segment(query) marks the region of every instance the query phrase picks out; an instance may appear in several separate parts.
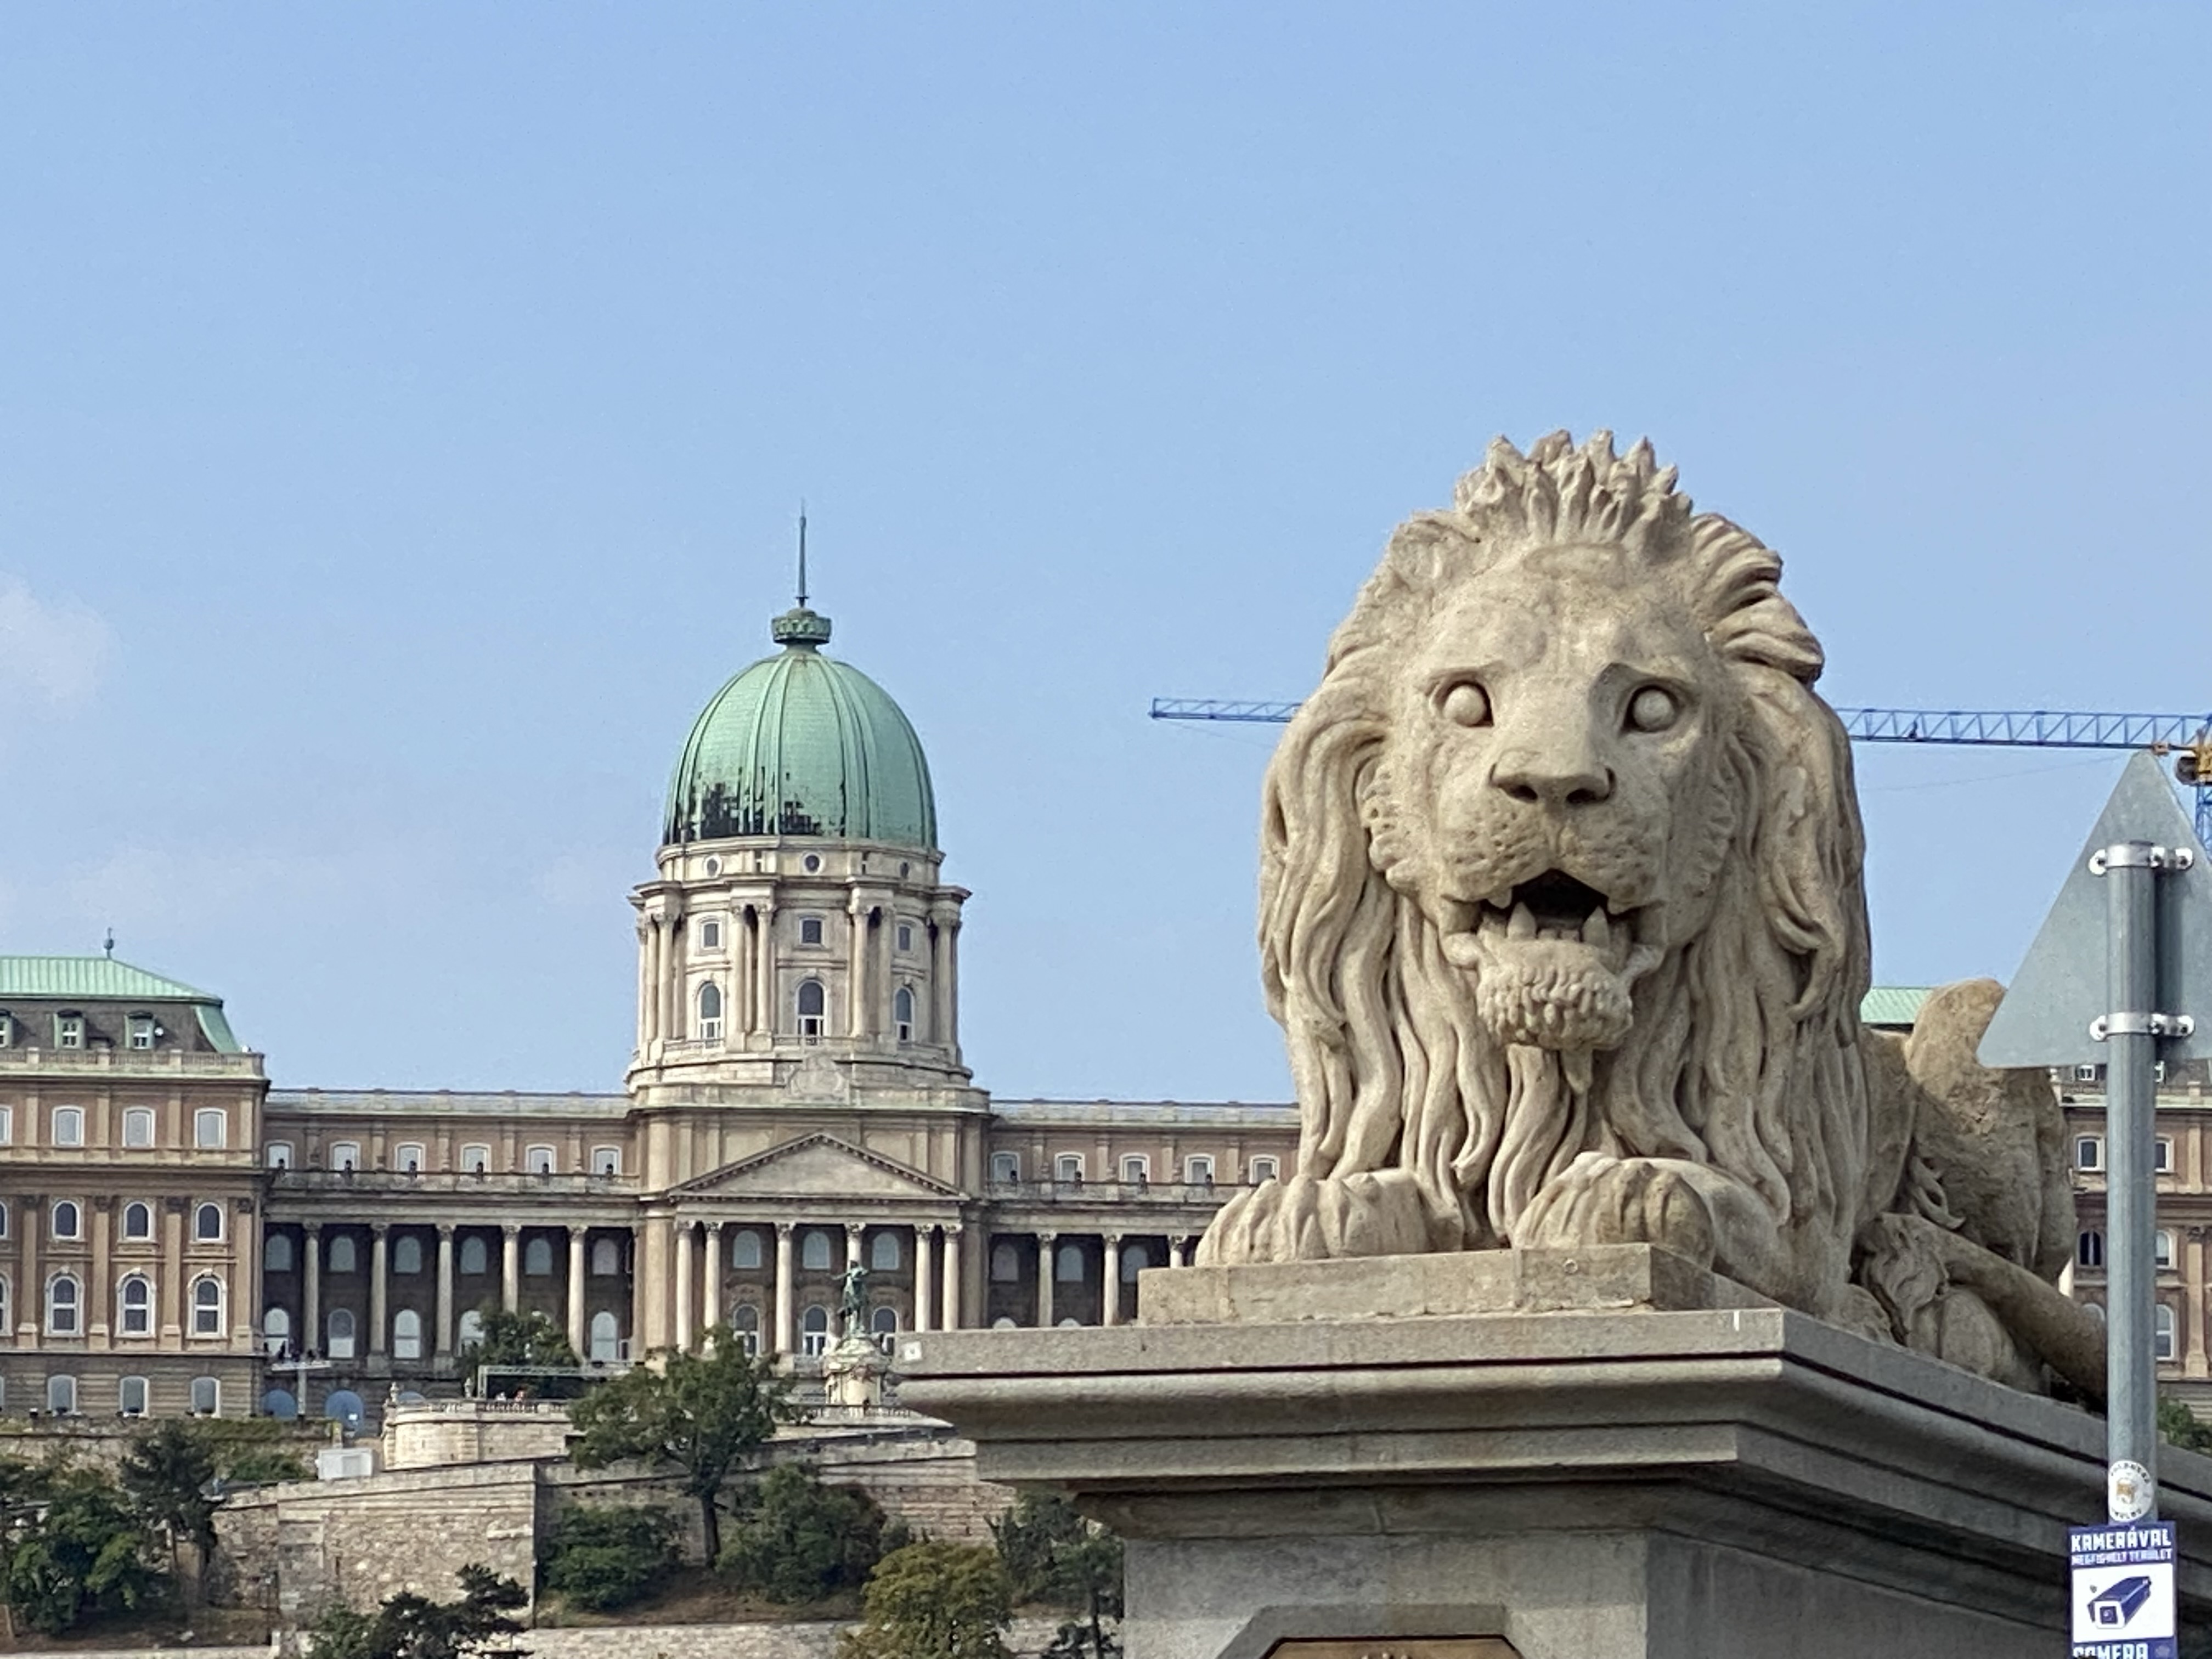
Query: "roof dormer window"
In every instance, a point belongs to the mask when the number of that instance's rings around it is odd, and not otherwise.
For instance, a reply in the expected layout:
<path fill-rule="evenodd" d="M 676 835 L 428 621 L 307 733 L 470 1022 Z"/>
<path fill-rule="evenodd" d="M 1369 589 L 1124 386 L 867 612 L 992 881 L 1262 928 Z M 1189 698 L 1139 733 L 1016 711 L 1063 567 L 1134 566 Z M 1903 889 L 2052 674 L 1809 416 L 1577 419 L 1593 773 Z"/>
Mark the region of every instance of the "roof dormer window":
<path fill-rule="evenodd" d="M 151 1014 L 134 1013 L 128 1018 L 127 1027 L 128 1047 L 136 1050 L 149 1050 L 154 1048 L 158 1029 Z"/>
<path fill-rule="evenodd" d="M 11 1016 L 3 1011 L 0 1011 L 0 1048 L 15 1047 L 15 1023 Z"/>
<path fill-rule="evenodd" d="M 84 1020 L 81 1014 L 64 1013 L 55 1016 L 55 1046 L 60 1049 L 81 1049 L 84 1045 Z"/>

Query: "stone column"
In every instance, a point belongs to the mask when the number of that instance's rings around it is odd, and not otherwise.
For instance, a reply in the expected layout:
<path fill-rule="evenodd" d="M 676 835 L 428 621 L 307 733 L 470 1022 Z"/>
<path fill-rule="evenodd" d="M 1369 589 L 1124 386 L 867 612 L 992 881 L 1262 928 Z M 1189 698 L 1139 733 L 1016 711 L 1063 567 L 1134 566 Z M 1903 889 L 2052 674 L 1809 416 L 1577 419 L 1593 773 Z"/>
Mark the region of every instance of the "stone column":
<path fill-rule="evenodd" d="M 709 1220 L 705 1224 L 705 1247 L 702 1296 L 702 1329 L 709 1331 L 720 1322 L 722 1273 L 721 1259 L 721 1237 L 723 1224 L 719 1220 Z"/>
<path fill-rule="evenodd" d="M 304 1337 L 299 1350 L 303 1354 L 312 1351 L 319 1355 L 325 1351 L 325 1338 L 321 1325 L 320 1278 L 322 1251 L 320 1242 L 321 1224 L 316 1220 L 303 1223 L 303 1261 L 304 1265 L 303 1312 Z"/>
<path fill-rule="evenodd" d="M 913 1275 L 914 1284 L 914 1310 L 913 1327 L 917 1332 L 934 1329 L 933 1297 L 933 1237 L 935 1231 L 933 1227 L 918 1224 L 913 1229 L 914 1244 Z"/>
<path fill-rule="evenodd" d="M 856 892 L 848 900 L 849 976 L 848 982 L 848 1035 L 856 1040 L 868 1035 L 867 1012 L 870 988 L 866 956 L 867 933 L 866 908 Z"/>
<path fill-rule="evenodd" d="M 793 1352 L 793 1222 L 779 1220 L 775 1224 L 775 1258 L 774 1325 L 773 1336 L 774 1352 L 786 1357 Z"/>
<path fill-rule="evenodd" d="M 47 1226 L 46 1195 L 25 1194 L 18 1199 L 21 1279 L 16 1287 L 17 1294 L 15 1341 L 26 1348 L 37 1346 L 46 1316 L 44 1279 L 40 1264 L 40 1243 Z"/>
<path fill-rule="evenodd" d="M 501 1295 L 503 1310 L 510 1314 L 518 1310 L 520 1296 L 520 1224 L 502 1224 Z"/>
<path fill-rule="evenodd" d="M 863 1263 L 863 1243 L 864 1224 L 849 1222 L 844 1224 L 847 1243 L 846 1261 L 848 1268 Z"/>
<path fill-rule="evenodd" d="M 942 930 L 944 967 L 941 997 L 945 1016 L 939 1041 L 957 1058 L 959 1054 L 958 1030 L 957 943 L 960 922 L 957 911 L 947 927 Z"/>
<path fill-rule="evenodd" d="M 93 1349 L 106 1346 L 110 1339 L 112 1314 L 117 1293 L 109 1243 L 111 1218 L 117 1200 L 110 1194 L 93 1197 L 88 1213 L 81 1217 L 81 1224 L 88 1225 L 92 1255 L 90 1275 L 82 1294 L 79 1328 Z M 234 1316 L 238 1310 L 234 1304 L 231 1310 Z"/>
<path fill-rule="evenodd" d="M 672 1040 L 697 1037 L 687 994 L 688 955 L 682 915 L 678 913 L 670 915 L 664 921 L 665 944 L 664 1030 Z"/>
<path fill-rule="evenodd" d="M 952 1223 L 944 1229 L 939 1319 L 939 1329 L 959 1329 L 962 1325 L 961 1225 Z"/>
<path fill-rule="evenodd" d="M 750 942 L 744 935 L 744 917 L 741 911 L 733 915 L 729 927 L 729 951 L 731 963 L 732 1000 L 729 1012 L 731 1029 L 742 1037 L 756 1030 L 757 998 L 754 988 L 754 972 L 757 953 L 750 948 Z"/>
<path fill-rule="evenodd" d="M 371 1223 L 372 1238 L 370 1261 L 368 1354 L 380 1357 L 387 1352 L 388 1257 L 388 1222 L 376 1221 Z"/>
<path fill-rule="evenodd" d="M 757 920 L 756 945 L 757 963 L 756 975 L 757 1005 L 756 1031 L 771 1035 L 777 1030 L 777 1002 L 775 944 L 775 907 L 772 903 L 762 903 L 756 911 Z"/>
<path fill-rule="evenodd" d="M 929 1025 L 926 1038 L 933 1043 L 950 1048 L 951 1036 L 947 1017 L 946 990 L 948 977 L 949 924 L 943 911 L 933 911 L 929 958 Z"/>
<path fill-rule="evenodd" d="M 1120 1297 L 1121 1235 L 1108 1233 L 1103 1237 L 1102 1292 L 1101 1302 L 1103 1325 L 1110 1327 L 1120 1323 Z"/>
<path fill-rule="evenodd" d="M 641 909 L 636 920 L 635 929 L 638 948 L 636 1024 L 637 1045 L 641 1054 L 650 1039 L 651 935 L 652 932 L 648 920 Z"/>
<path fill-rule="evenodd" d="M 2185 1375 L 2195 1379 L 2212 1374 L 2212 1365 L 2208 1365 L 2206 1318 L 2206 1295 L 2207 1240 L 2212 1231 L 2200 1225 L 2187 1228 L 2184 1236 L 2183 1254 L 2176 1264 L 2184 1277 L 2186 1316 L 2185 1335 L 2186 1348 L 2183 1356 Z"/>
<path fill-rule="evenodd" d="M 671 1222 L 674 1260 L 673 1269 L 675 1308 L 673 1342 L 677 1351 L 688 1352 L 691 1346 L 694 1295 L 693 1282 L 693 1224 L 687 1220 L 677 1219 Z"/>
<path fill-rule="evenodd" d="M 442 1358 L 453 1352 L 454 1283 L 454 1223 L 442 1222 L 437 1224 L 435 1313 L 434 1337 L 434 1354 Z"/>
<path fill-rule="evenodd" d="M 191 1328 L 191 1310 L 186 1307 L 184 1263 L 189 1202 L 184 1196 L 165 1196 L 161 1202 L 161 1304 L 166 1314 L 161 1322 L 162 1335 L 182 1337 Z M 80 1333 L 85 1328 L 88 1310 L 81 1300 L 78 1322 Z M 83 1294 L 88 1300 L 93 1288 L 87 1286 Z M 45 1291 L 42 1281 L 40 1288 L 42 1303 Z"/>
<path fill-rule="evenodd" d="M 1039 1328 L 1049 1328 L 1054 1325 L 1054 1302 L 1056 1233 L 1041 1231 L 1036 1235 L 1037 1260 L 1036 1322 Z"/>
<path fill-rule="evenodd" d="M 634 1224 L 627 1230 L 630 1236 L 627 1242 L 626 1256 L 631 1303 L 627 1336 L 629 1358 L 641 1358 L 644 1355 L 650 1311 L 646 1292 L 647 1278 L 644 1240 L 647 1236 L 641 1224 Z"/>
<path fill-rule="evenodd" d="M 586 1228 L 572 1224 L 568 1230 L 568 1251 L 567 1333 L 569 1343 L 580 1362 L 586 1358 L 585 1302 L 586 1298 Z"/>

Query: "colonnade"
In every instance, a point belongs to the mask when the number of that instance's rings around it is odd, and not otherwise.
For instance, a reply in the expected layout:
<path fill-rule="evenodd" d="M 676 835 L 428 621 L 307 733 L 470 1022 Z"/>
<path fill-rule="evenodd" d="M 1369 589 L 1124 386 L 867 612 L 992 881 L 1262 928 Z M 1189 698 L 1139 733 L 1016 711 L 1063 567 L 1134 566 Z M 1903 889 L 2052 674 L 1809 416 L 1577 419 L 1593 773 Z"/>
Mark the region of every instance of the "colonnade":
<path fill-rule="evenodd" d="M 691 1350 L 709 1326 L 735 1321 L 753 1302 L 729 1294 L 732 1271 L 763 1272 L 767 1293 L 757 1340 L 765 1351 L 789 1354 L 800 1352 L 797 1289 L 800 1234 L 817 1231 L 844 1237 L 842 1259 L 805 1271 L 838 1274 L 866 1262 L 866 1237 L 872 1229 L 906 1236 L 912 1243 L 897 1274 L 911 1286 L 911 1308 L 902 1328 L 931 1330 L 956 1328 L 961 1322 L 963 1227 L 957 1222 L 814 1222 L 796 1218 L 675 1218 L 657 1224 L 664 1230 L 660 1240 L 648 1239 L 646 1278 L 640 1298 L 649 1305 L 656 1299 L 656 1256 L 665 1251 L 669 1340 L 678 1350 Z M 725 1232 L 773 1233 L 773 1256 L 757 1269 L 739 1269 L 725 1243 Z M 648 1313 L 647 1338 L 654 1334 Z"/>

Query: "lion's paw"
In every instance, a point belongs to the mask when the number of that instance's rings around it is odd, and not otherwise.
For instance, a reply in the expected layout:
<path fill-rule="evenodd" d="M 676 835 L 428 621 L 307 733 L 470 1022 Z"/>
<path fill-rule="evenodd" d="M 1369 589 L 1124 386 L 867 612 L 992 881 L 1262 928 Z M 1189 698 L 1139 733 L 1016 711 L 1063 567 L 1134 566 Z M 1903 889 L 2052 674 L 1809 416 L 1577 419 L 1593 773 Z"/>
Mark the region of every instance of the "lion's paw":
<path fill-rule="evenodd" d="M 1219 1212 L 1199 1245 L 1196 1259 L 1200 1266 L 1313 1260 L 1423 1252 L 1431 1248 L 1427 1212 L 1417 1184 L 1408 1172 L 1393 1170 L 1319 1179 L 1302 1176 L 1268 1182 L 1234 1198 Z"/>
<path fill-rule="evenodd" d="M 1717 1249 L 1713 1213 L 1692 1171 L 1695 1169 L 1674 1160 L 1618 1158 L 1587 1152 L 1540 1189 L 1514 1229 L 1513 1243 L 1528 1248 L 1577 1248 L 1602 1244 L 1645 1243 L 1663 1248 L 1705 1268 L 1713 1266 Z"/>

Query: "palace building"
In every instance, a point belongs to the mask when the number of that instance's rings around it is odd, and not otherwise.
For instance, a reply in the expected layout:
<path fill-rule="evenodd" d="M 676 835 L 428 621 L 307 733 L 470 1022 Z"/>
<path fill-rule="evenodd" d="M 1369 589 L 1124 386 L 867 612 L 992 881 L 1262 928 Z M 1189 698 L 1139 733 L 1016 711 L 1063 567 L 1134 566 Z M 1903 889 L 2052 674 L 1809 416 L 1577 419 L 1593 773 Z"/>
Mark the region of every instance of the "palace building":
<path fill-rule="evenodd" d="M 733 677 L 700 714 L 677 762 L 651 876 L 631 893 L 639 947 L 635 1043 L 620 1092 L 563 1095 L 274 1088 L 213 995 L 105 957 L 0 957 L 0 1411 L 64 1413 L 298 1413 L 356 1419 L 393 1393 L 457 1393 L 475 1328 L 489 1310 L 537 1310 L 557 1322 L 584 1363 L 615 1368 L 657 1349 L 695 1347 L 718 1322 L 807 1376 L 834 1338 L 841 1275 L 866 1265 L 872 1331 L 1120 1322 L 1136 1314 L 1142 1269 L 1185 1261 L 1228 1189 L 1283 1173 L 1296 1152 L 1297 1110 L 1281 1103 L 997 1100 L 975 1084 L 960 1046 L 959 941 L 966 890 L 945 882 L 926 753 L 899 706 L 866 675 L 825 653 L 831 624 L 801 602 L 771 624 L 777 651 Z M 2212 1405 L 2212 1151 L 2199 1065 L 2161 1091 L 2160 1362 L 2169 1383 Z M 2057 1078 L 2072 1132 L 2082 1221 L 2075 1288 L 2093 1303 L 2102 1295 L 2101 1079 Z M 1925 992 L 1877 988 L 1863 1012 L 1869 1025 L 1908 1029 Z"/>
<path fill-rule="evenodd" d="M 652 875 L 632 893 L 638 944 L 636 1039 L 620 1092 L 560 1095 L 270 1088 L 261 1059 L 232 1037 L 219 999 L 104 958 L 0 958 L 0 1286 L 12 1346 L 0 1349 L 0 1410 L 362 1413 L 397 1389 L 434 1395 L 462 1386 L 460 1355 L 489 1310 L 538 1310 L 560 1323 L 584 1361 L 615 1366 L 656 1349 L 694 1347 L 716 1322 L 806 1372 L 831 1340 L 844 1269 L 866 1266 L 872 1330 L 1118 1322 L 1135 1313 L 1140 1271 L 1187 1258 L 1228 1188 L 1280 1173 L 1295 1151 L 1295 1109 L 1270 1104 L 994 1100 L 975 1082 L 960 1048 L 959 940 L 965 890 L 945 882 L 927 760 L 910 722 L 872 679 L 825 652 L 831 625 L 802 602 L 771 624 L 777 652 L 738 673 L 705 706 L 678 758 Z"/>

